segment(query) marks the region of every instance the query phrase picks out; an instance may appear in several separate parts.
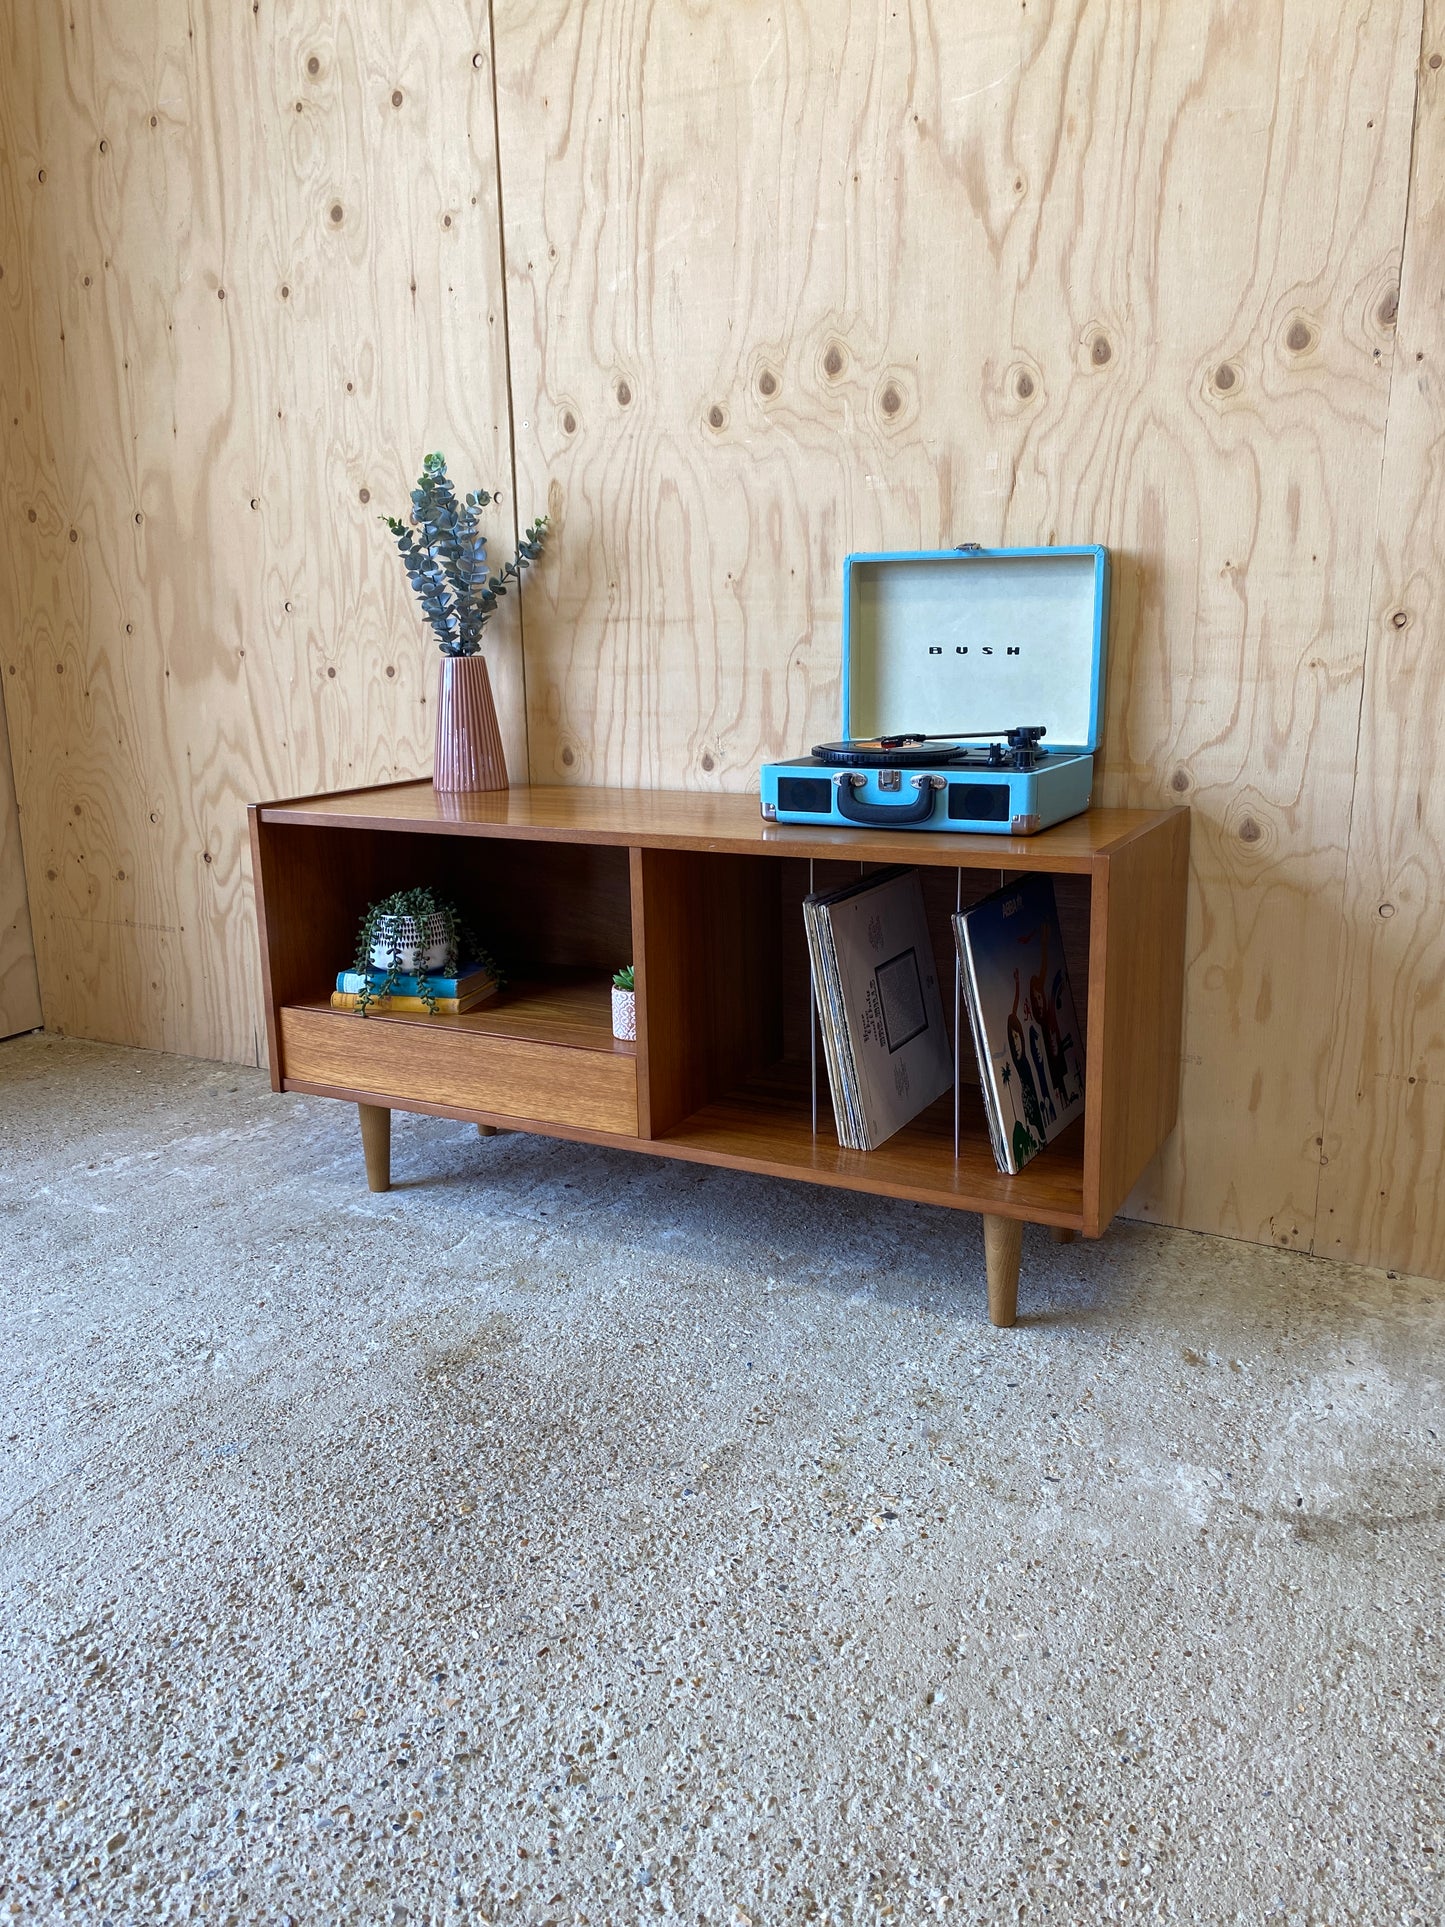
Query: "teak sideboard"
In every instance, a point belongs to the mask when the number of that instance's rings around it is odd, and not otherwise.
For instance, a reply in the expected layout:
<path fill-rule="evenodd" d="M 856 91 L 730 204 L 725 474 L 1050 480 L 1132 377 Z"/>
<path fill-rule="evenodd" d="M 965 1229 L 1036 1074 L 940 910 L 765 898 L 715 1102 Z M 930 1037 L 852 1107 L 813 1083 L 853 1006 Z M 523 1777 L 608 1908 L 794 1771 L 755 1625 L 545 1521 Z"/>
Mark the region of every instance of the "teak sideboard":
<path fill-rule="evenodd" d="M 449 797 L 411 782 L 250 808 L 272 1085 L 358 1104 L 368 1180 L 379 1191 L 390 1185 L 390 1112 L 401 1109 L 467 1120 L 483 1131 L 529 1131 L 974 1211 L 983 1215 L 990 1318 L 1000 1326 L 1015 1322 L 1023 1222 L 1047 1224 L 1057 1237 L 1099 1237 L 1175 1123 L 1179 1081 L 1189 812 L 1096 809 L 1031 838 L 766 824 L 754 796 L 553 787 Z M 964 1022 L 956 1089 L 872 1153 L 839 1147 L 816 1043 L 801 898 L 870 867 L 901 862 L 920 866 L 942 983 L 955 982 L 950 913 L 1028 869 L 1054 875 L 1076 1004 L 1086 1014 L 1086 1115 L 1012 1178 L 995 1166 Z M 508 970 L 497 999 L 463 1015 L 355 1015 L 329 1007 L 337 971 L 350 965 L 363 910 L 382 894 L 424 883 L 455 900 Z M 636 1042 L 611 1036 L 610 974 L 629 959 L 636 962 Z"/>

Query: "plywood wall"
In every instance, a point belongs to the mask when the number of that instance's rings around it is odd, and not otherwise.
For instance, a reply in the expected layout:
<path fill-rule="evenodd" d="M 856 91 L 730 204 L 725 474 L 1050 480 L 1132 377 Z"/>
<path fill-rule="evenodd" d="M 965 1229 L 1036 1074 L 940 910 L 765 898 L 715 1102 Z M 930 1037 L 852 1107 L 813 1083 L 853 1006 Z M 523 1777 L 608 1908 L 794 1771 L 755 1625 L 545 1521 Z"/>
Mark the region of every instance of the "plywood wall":
<path fill-rule="evenodd" d="M 1316 1248 L 1376 1263 L 1445 1276 L 1445 758 L 1445 0 L 1429 0 L 1423 41 L 1412 182 L 1376 537 L 1370 553 L 1367 652 L 1349 857 Z"/>
<path fill-rule="evenodd" d="M 27 823 L 42 980 L 64 1027 L 223 1055 L 250 1055 L 256 1020 L 241 802 L 428 767 L 425 654 L 371 516 L 426 447 L 445 444 L 504 477 L 515 445 L 516 507 L 553 512 L 557 546 L 493 653 L 519 772 L 524 718 L 533 780 L 750 787 L 759 761 L 837 732 L 841 562 L 849 548 L 1105 540 L 1117 564 L 1102 789 L 1111 802 L 1188 801 L 1195 813 L 1183 1121 L 1131 1208 L 1178 1224 L 1445 1271 L 1445 1209 L 1376 1195 L 1382 1159 L 1426 1155 L 1442 1053 L 1439 831 L 1427 795 L 1445 599 L 1427 531 L 1440 513 L 1438 18 L 1413 0 L 1157 4 L 733 4 L 636 9 L 612 0 L 440 5 L 130 11 L 80 0 L 0 47 L 7 184 L 0 215 L 0 390 L 15 427 L 0 485 L 10 560 L 0 584 L 0 641 Z"/>
<path fill-rule="evenodd" d="M 378 512 L 404 500 L 422 453 L 443 446 L 466 473 L 505 484 L 510 554 L 510 461 L 488 12 L 481 4 L 188 6 L 79 0 L 5 9 L 0 37 L 0 386 L 6 429 L 0 480 L 0 655 L 26 833 L 35 934 L 49 1022 L 67 1032 L 252 1061 L 262 1032 L 244 806 L 252 798 L 430 772 L 434 658 L 423 646 Z M 518 631 L 500 622 L 495 668 L 513 756 L 524 757 Z"/>
<path fill-rule="evenodd" d="M 42 1010 L 28 907 L 18 810 L 12 783 L 4 707 L 0 702 L 0 1040 L 41 1025 Z"/>
<path fill-rule="evenodd" d="M 1292 1246 L 1313 1241 L 1338 962 L 1372 547 L 1391 377 L 1420 35 L 1419 4 L 1243 7 L 1101 6 L 934 5 L 633 10 L 554 3 L 499 12 L 499 98 L 518 468 L 524 491 L 550 490 L 565 563 L 539 585 L 527 617 L 531 743 L 536 778 L 748 786 L 760 759 L 838 733 L 841 560 L 848 549 L 1105 540 L 1117 562 L 1102 792 L 1113 802 L 1189 801 L 1196 813 L 1183 1117 L 1169 1151 L 1134 1200 L 1144 1214 Z"/>

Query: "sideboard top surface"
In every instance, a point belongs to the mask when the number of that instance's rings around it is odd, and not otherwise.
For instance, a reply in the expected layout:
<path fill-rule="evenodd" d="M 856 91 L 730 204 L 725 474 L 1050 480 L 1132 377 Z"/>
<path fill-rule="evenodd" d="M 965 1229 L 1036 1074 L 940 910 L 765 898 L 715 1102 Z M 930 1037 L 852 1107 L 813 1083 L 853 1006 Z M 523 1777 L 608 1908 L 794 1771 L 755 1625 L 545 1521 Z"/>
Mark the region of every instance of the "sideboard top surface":
<path fill-rule="evenodd" d="M 778 824 L 762 820 L 756 794 L 555 786 L 455 795 L 437 793 L 428 779 L 253 806 L 264 823 L 602 844 L 987 869 L 1021 869 L 1082 873 L 1178 812 L 1096 808 L 1029 838 Z"/>

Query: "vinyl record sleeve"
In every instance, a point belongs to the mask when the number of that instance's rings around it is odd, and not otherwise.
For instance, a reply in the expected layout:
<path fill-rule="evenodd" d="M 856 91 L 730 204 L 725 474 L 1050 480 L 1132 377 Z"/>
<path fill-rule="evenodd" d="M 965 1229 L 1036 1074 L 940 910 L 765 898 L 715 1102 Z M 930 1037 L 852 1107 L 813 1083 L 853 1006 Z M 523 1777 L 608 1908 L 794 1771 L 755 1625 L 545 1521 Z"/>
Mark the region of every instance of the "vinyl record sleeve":
<path fill-rule="evenodd" d="M 990 1128 L 1000 1168 L 1014 1174 L 1083 1113 L 1085 1082 L 1083 1036 L 1071 991 L 1052 878 L 1030 873 L 952 918 L 986 1099 L 991 1108 Z"/>
<path fill-rule="evenodd" d="M 805 899 L 804 910 L 818 1026 L 823 1042 L 825 1063 L 836 1130 L 840 1144 L 846 1148 L 862 1148 L 848 1084 L 838 1046 L 841 1010 L 829 937 L 824 917 L 815 899 Z"/>
<path fill-rule="evenodd" d="M 809 900 L 818 916 L 836 1003 L 837 1045 L 846 1097 L 861 1129 L 857 1148 L 875 1149 L 953 1086 L 953 1064 L 920 879 L 915 869 L 892 869 L 870 875 L 842 890 Z M 820 1011 L 825 1024 L 834 1012 Z"/>

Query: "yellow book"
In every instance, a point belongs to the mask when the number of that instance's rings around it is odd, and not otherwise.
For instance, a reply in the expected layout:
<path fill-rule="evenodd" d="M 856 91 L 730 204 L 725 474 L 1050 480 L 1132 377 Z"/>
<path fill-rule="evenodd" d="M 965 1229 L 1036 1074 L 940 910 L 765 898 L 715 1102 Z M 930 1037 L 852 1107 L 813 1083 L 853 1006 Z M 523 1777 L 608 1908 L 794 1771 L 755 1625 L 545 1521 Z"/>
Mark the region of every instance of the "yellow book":
<path fill-rule="evenodd" d="M 422 997 L 413 995 L 396 995 L 370 999 L 366 1014 L 461 1014 L 474 1008 L 495 995 L 497 986 L 494 981 L 481 989 L 470 993 L 465 997 L 438 997 L 430 1008 Z M 330 1001 L 333 1009 L 352 1012 L 360 1011 L 363 1003 L 359 994 L 333 990 Z"/>

